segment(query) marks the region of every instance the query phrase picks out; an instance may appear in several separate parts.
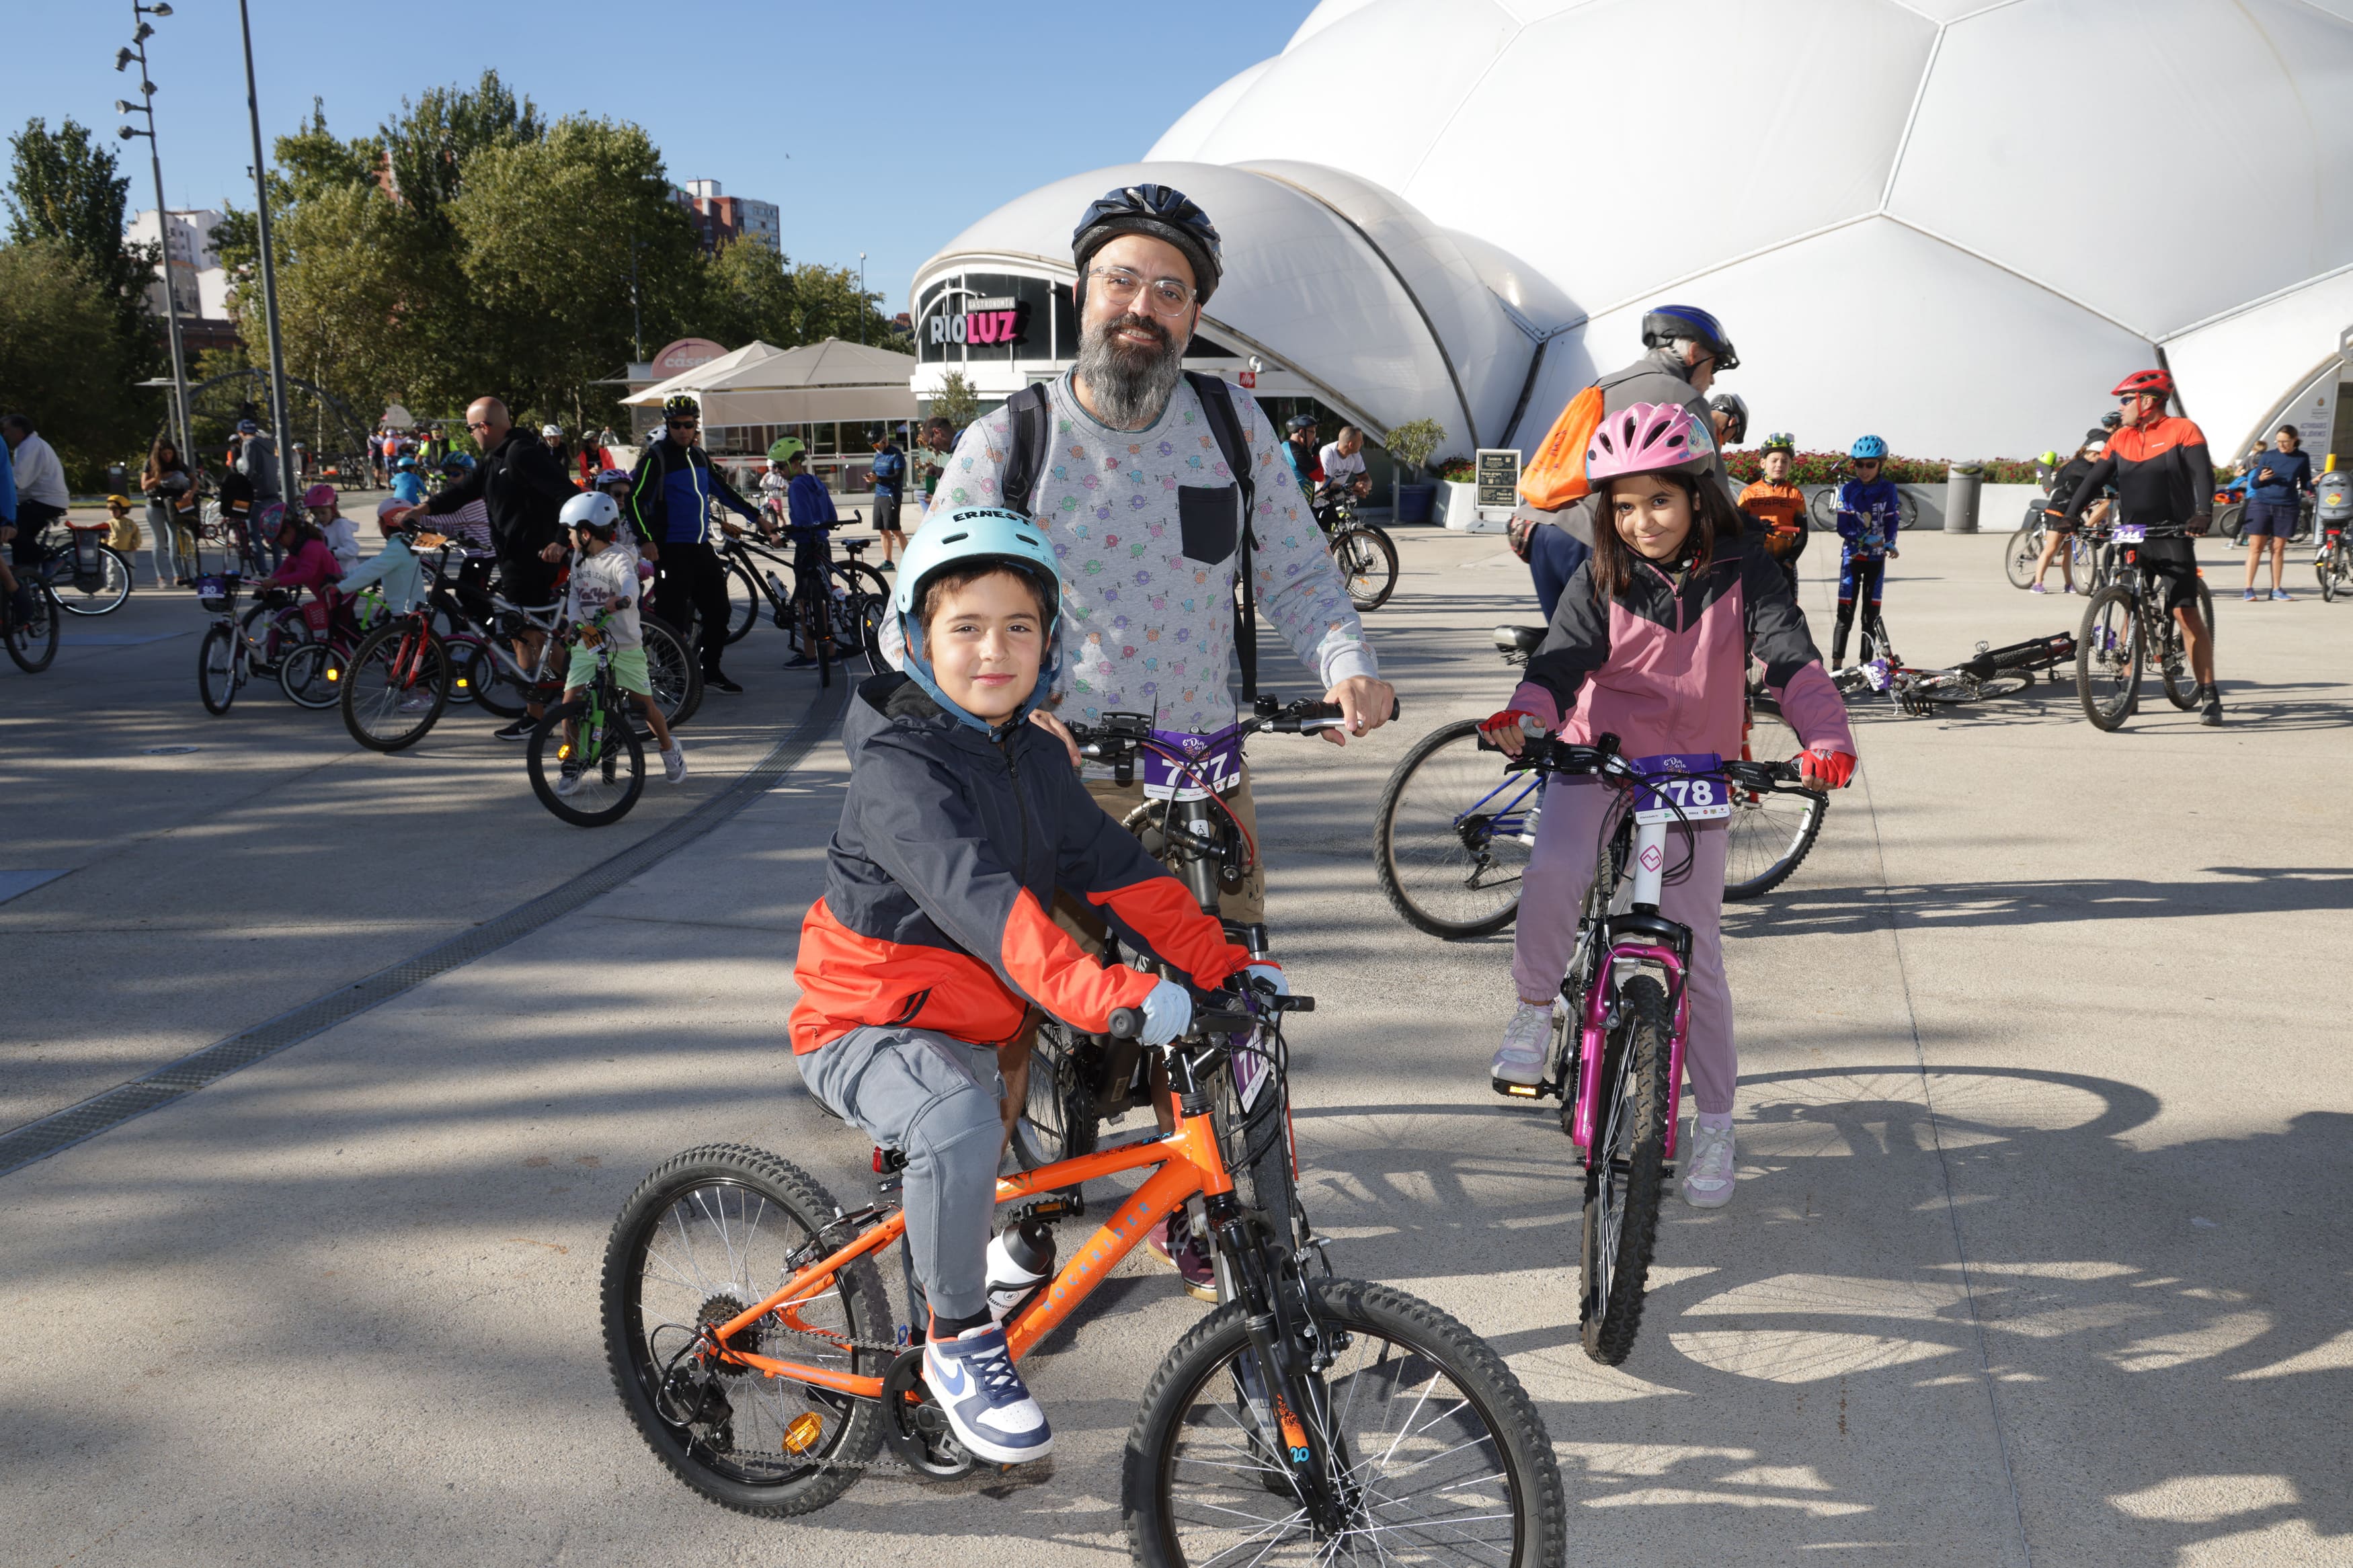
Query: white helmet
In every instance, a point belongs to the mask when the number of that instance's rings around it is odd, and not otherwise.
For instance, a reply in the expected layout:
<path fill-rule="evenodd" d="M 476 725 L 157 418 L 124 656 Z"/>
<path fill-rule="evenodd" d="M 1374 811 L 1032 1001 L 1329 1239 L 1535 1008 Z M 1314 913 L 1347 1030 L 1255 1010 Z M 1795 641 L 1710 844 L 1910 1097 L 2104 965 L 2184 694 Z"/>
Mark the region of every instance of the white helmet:
<path fill-rule="evenodd" d="M 586 529 L 609 539 L 617 529 L 620 521 L 620 511 L 617 502 L 611 495 L 599 491 L 587 491 L 575 495 L 565 502 L 559 519 L 566 529 Z"/>
<path fill-rule="evenodd" d="M 554 424 L 551 423 L 543 426 L 541 432 L 543 438 L 553 441 L 561 438 L 562 435 L 561 427 Z"/>

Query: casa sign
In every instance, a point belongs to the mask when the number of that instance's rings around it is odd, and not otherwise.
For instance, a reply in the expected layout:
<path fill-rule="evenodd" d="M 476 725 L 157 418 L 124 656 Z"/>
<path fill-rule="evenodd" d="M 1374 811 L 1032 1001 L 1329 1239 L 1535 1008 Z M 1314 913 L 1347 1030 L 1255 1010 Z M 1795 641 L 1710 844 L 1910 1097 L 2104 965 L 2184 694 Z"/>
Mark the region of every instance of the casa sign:
<path fill-rule="evenodd" d="M 1027 343 L 1031 308 L 1029 303 L 1008 297 L 963 299 L 960 310 L 944 310 L 929 318 L 929 334 L 932 344 L 1001 345 Z"/>

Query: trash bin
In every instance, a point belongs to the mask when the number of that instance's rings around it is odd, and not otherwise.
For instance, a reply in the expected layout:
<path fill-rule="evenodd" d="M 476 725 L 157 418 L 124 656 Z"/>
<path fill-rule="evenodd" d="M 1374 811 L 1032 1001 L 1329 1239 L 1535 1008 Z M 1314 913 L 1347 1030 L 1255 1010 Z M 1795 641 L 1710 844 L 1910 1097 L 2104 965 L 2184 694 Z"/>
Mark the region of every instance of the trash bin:
<path fill-rule="evenodd" d="M 1955 464 L 1948 467 L 1944 531 L 1954 533 L 1976 533 L 1978 530 L 1978 517 L 1982 469 L 1978 464 Z"/>

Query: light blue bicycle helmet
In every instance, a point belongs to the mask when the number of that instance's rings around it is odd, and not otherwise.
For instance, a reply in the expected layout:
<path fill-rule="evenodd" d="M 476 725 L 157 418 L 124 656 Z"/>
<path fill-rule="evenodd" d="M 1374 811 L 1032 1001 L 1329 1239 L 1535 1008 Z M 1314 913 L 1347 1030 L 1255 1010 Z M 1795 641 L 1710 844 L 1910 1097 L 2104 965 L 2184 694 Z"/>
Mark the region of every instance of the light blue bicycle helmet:
<path fill-rule="evenodd" d="M 1850 450 L 1850 458 L 1853 460 L 1884 460 L 1889 453 L 1886 444 L 1882 438 L 1873 435 L 1865 435 L 1855 441 Z"/>
<path fill-rule="evenodd" d="M 997 508 L 965 506 L 927 521 L 910 543 L 899 569 L 892 597 L 905 644 L 904 671 L 929 695 L 961 722 L 997 739 L 1021 722 L 1050 695 L 1059 677 L 1059 564 L 1044 531 L 1018 511 Z M 1047 606 L 1047 655 L 1037 687 L 1021 709 L 1002 726 L 993 725 L 960 707 L 943 692 L 934 676 L 917 612 L 931 582 L 945 570 L 984 563 L 999 563 L 1025 574 L 1040 586 Z"/>

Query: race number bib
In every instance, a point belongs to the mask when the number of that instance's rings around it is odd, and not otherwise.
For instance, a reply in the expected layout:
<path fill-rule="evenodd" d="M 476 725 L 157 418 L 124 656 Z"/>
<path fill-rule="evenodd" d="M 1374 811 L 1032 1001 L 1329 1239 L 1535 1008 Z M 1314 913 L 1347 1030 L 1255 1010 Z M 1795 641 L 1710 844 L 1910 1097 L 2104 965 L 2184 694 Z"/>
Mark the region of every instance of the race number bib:
<path fill-rule="evenodd" d="M 2147 537 L 2147 525 L 2121 524 L 2114 530 L 2113 538 L 2116 543 L 2134 544 L 2145 542 Z"/>
<path fill-rule="evenodd" d="M 1240 784 L 1240 751 L 1239 736 L 1231 731 L 1208 736 L 1185 731 L 1153 730 L 1153 746 L 1142 752 L 1144 794 L 1148 799 L 1187 802 L 1207 799 L 1210 794 L 1223 792 Z"/>
<path fill-rule="evenodd" d="M 1649 783 L 1636 786 L 1634 820 L 1638 823 L 1694 821 L 1727 817 L 1732 810 L 1728 785 L 1717 773 L 1722 762 L 1716 754 L 1670 754 L 1630 760 L 1630 767 Z"/>

